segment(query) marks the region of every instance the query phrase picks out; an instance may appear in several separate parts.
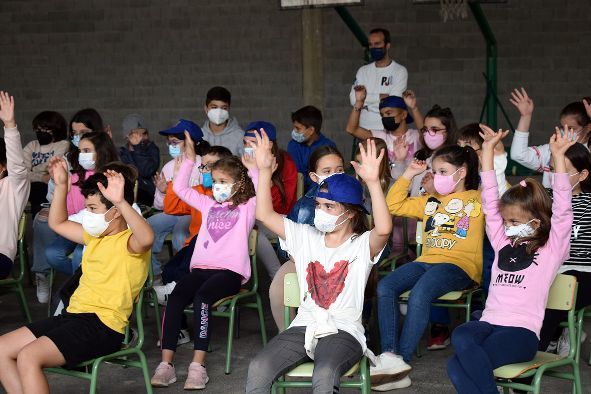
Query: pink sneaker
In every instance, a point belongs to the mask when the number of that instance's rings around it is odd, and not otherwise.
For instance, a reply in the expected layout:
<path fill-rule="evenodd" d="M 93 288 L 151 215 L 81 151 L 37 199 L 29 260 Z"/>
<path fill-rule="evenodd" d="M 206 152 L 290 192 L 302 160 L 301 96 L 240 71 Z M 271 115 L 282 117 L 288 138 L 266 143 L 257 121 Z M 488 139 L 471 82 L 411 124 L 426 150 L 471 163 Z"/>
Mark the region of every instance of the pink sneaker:
<path fill-rule="evenodd" d="M 192 362 L 188 369 L 188 375 L 184 387 L 185 390 L 195 390 L 204 389 L 209 380 L 205 367 L 200 364 L 196 362 Z"/>
<path fill-rule="evenodd" d="M 165 362 L 161 362 L 156 369 L 155 373 L 151 380 L 151 385 L 154 387 L 167 387 L 171 384 L 176 382 L 177 379 L 174 366 L 171 365 Z"/>

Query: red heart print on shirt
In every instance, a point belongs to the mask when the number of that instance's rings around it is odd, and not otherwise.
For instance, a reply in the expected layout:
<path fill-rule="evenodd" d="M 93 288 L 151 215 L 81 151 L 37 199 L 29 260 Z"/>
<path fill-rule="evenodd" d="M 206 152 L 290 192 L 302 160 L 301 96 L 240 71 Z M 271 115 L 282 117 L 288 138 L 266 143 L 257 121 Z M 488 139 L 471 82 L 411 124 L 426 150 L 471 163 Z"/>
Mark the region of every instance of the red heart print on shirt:
<path fill-rule="evenodd" d="M 349 262 L 345 260 L 341 260 L 336 263 L 331 271 L 327 273 L 321 263 L 317 261 L 308 263 L 306 280 L 308 285 L 308 291 L 317 305 L 327 310 L 333 302 L 334 303 L 337 298 L 343 290 L 348 272 L 348 266 Z"/>
<path fill-rule="evenodd" d="M 226 206 L 214 206 L 210 208 L 207 219 L 207 229 L 213 241 L 216 242 L 229 231 L 234 227 L 238 220 L 240 212 L 238 208 L 232 209 Z"/>

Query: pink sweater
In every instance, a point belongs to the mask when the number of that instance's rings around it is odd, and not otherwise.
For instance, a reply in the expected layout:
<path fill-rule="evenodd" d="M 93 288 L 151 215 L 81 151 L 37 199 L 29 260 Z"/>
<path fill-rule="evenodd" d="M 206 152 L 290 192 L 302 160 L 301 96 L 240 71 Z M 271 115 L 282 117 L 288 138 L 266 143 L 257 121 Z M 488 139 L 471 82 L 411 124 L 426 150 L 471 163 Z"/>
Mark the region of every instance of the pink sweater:
<path fill-rule="evenodd" d="M 571 203 L 571 187 L 566 173 L 557 173 L 554 178 L 552 216 L 549 238 L 546 244 L 531 256 L 525 253 L 525 244 L 512 247 L 509 240 L 504 233 L 504 224 L 499 209 L 499 200 L 495 171 L 486 171 L 481 174 L 483 209 L 486 216 L 486 228 L 489 239 L 495 251 L 495 260 L 492 267 L 489 293 L 481 320 L 494 325 L 520 327 L 530 330 L 538 336 L 543 322 L 549 289 L 561 264 L 569 257 L 570 239 L 565 234 L 570 234 L 573 218 Z"/>
<path fill-rule="evenodd" d="M 75 185 L 76 182 L 78 182 L 79 178 L 77 174 L 71 174 L 70 179 L 71 186 L 69 191 L 67 195 L 67 207 L 68 215 L 72 215 L 84 209 L 85 209 L 85 199 L 81 192 L 80 187 Z M 93 170 L 89 170 L 85 172 L 85 180 L 95 172 Z"/>
<path fill-rule="evenodd" d="M 234 208 L 226 202 L 219 204 L 213 198 L 201 194 L 191 188 L 189 183 L 191 171 L 194 165 L 192 161 L 184 160 L 178 173 L 173 182 L 173 191 L 179 198 L 202 213 L 202 220 L 194 251 L 191 260 L 190 268 L 215 269 L 226 269 L 240 274 L 243 278 L 243 283 L 247 282 L 251 274 L 250 261 L 248 251 L 248 239 L 255 222 L 256 197 L 253 197 L 246 202 Z M 257 185 L 258 173 L 251 173 L 254 185 Z"/>

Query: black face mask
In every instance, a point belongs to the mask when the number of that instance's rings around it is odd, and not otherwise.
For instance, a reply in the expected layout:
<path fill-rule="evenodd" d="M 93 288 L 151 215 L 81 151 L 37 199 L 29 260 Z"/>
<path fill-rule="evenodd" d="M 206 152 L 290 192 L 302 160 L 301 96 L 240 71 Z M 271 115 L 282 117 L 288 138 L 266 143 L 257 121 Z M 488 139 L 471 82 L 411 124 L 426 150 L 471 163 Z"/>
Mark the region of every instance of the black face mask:
<path fill-rule="evenodd" d="M 385 130 L 390 131 L 394 131 L 398 129 L 400 125 L 401 124 L 396 122 L 395 117 L 382 117 L 382 123 L 384 127 Z"/>
<path fill-rule="evenodd" d="M 42 146 L 50 143 L 53 141 L 53 137 L 52 134 L 45 132 L 40 131 L 36 131 L 36 135 L 37 139 Z"/>

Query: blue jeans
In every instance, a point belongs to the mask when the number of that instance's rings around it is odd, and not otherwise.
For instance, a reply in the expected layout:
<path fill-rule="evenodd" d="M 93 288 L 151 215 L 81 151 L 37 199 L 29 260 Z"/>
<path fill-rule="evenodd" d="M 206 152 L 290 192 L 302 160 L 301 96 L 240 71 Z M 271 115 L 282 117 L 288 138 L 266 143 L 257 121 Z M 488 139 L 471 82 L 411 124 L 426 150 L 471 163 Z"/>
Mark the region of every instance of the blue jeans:
<path fill-rule="evenodd" d="M 458 266 L 447 263 L 436 263 L 432 264 L 414 261 L 406 264 L 397 269 L 379 282 L 377 291 L 379 324 L 382 352 L 391 352 L 401 355 L 406 362 L 411 362 L 413 352 L 417 346 L 429 321 L 431 302 L 450 291 L 462 290 L 470 286 L 472 282 L 471 278 Z M 400 320 L 399 303 L 399 296 L 407 290 L 411 290 L 406 317 L 399 339 L 397 333 Z"/>
<path fill-rule="evenodd" d="M 36 215 L 33 222 L 33 262 L 31 270 L 34 273 L 48 274 L 51 268 L 47 261 L 45 253 L 46 249 L 60 236 L 48 227 L 47 216 L 44 215 L 44 211 L 42 211 Z"/>
<path fill-rule="evenodd" d="M 48 264 L 53 268 L 67 275 L 72 275 L 76 269 L 81 265 L 83 246 L 69 240 L 59 235 L 58 238 L 50 245 L 49 245 L 45 251 L 45 256 Z M 73 253 L 72 259 L 68 256 Z"/>
<path fill-rule="evenodd" d="M 531 361 L 534 357 L 538 348 L 538 338 L 534 332 L 520 327 L 498 326 L 479 321 L 472 321 L 463 324 L 455 329 L 452 335 L 452 343 L 456 353 L 448 362 L 447 369 L 449 377 L 459 394 L 476 394 L 480 393 L 489 394 L 498 394 L 493 373 L 494 369 L 507 364 Z"/>
<path fill-rule="evenodd" d="M 161 251 L 165 240 L 168 235 L 172 233 L 172 238 L 173 250 L 176 252 L 182 248 L 186 239 L 189 235 L 189 231 L 188 228 L 191 221 L 191 215 L 180 216 L 170 215 L 163 213 L 158 213 L 148 218 L 147 220 L 154 232 L 155 237 L 152 249 L 152 256 L 151 258 L 154 275 L 160 275 L 162 271 L 157 256 Z"/>

